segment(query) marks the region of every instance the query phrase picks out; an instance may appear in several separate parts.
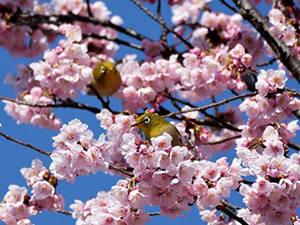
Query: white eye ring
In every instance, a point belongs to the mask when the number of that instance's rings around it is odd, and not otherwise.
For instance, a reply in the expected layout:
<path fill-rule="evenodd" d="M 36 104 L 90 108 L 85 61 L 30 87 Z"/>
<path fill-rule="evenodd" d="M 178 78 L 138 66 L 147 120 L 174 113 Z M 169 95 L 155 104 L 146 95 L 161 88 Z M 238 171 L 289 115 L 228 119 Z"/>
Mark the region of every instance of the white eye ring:
<path fill-rule="evenodd" d="M 150 122 L 150 118 L 149 117 L 145 117 L 144 119 L 144 123 L 147 124 Z"/>
<path fill-rule="evenodd" d="M 104 68 L 106 67 L 101 66 L 100 69 L 101 73 L 104 74 L 108 71 Z"/>

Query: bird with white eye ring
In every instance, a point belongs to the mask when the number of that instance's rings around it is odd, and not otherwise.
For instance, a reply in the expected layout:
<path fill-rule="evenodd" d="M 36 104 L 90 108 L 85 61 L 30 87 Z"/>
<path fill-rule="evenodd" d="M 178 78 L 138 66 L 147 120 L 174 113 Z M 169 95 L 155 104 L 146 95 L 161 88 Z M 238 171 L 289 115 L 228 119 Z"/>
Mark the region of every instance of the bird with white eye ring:
<path fill-rule="evenodd" d="M 94 68 L 93 73 L 93 78 L 91 84 L 95 90 L 96 91 L 97 91 L 100 96 L 110 96 L 117 92 L 120 87 L 122 82 L 120 74 L 118 70 L 116 69 L 114 64 L 108 61 L 104 61 L 102 62 L 101 62 Z M 94 91 L 93 90 L 89 90 L 87 94 L 91 95 L 95 95 Z"/>
<path fill-rule="evenodd" d="M 149 142 L 152 137 L 156 137 L 161 135 L 165 132 L 172 136 L 173 139 L 171 143 L 172 146 L 182 146 L 183 144 L 180 133 L 179 132 L 176 127 L 160 116 L 156 114 L 152 113 L 146 113 L 137 118 L 136 123 L 130 127 L 137 126 L 145 133 L 146 138 Z"/>

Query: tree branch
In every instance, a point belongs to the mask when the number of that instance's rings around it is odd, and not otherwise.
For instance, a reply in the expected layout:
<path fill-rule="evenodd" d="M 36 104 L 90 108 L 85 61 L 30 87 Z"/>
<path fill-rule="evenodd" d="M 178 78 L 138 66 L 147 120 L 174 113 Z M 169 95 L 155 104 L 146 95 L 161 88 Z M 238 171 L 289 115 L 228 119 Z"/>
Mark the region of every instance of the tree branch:
<path fill-rule="evenodd" d="M 29 143 L 25 142 L 23 142 L 8 135 L 2 132 L 0 132 L 0 135 L 7 139 L 8 140 L 10 140 L 11 141 L 19 144 L 32 149 L 42 154 L 50 156 L 51 154 L 51 152 L 48 152 L 40 149 L 34 146 Z"/>
<path fill-rule="evenodd" d="M 19 105 L 25 105 L 29 107 L 46 108 L 73 108 L 90 111 L 91 112 L 95 114 L 99 113 L 100 111 L 101 110 L 95 107 L 88 106 L 84 104 L 76 102 L 70 99 L 65 100 L 67 101 L 62 101 L 62 103 L 56 104 L 31 104 L 26 102 L 18 101 L 17 100 L 1 96 L 0 95 L 0 99 L 4 101 L 7 101 L 15 103 Z"/>
<path fill-rule="evenodd" d="M 128 177 L 132 177 L 131 178 L 135 176 L 131 173 L 127 171 L 123 168 L 117 167 L 110 165 L 109 164 L 109 169 L 117 171 L 122 173 L 128 176 Z"/>
<path fill-rule="evenodd" d="M 225 138 L 221 140 L 213 142 L 209 142 L 203 144 L 205 145 L 214 145 L 223 143 L 230 140 L 239 138 L 242 136 L 240 135 L 235 135 L 237 136 L 233 136 L 231 137 Z"/>
<path fill-rule="evenodd" d="M 69 216 L 73 214 L 69 211 L 65 210 L 59 210 L 56 212 L 67 215 Z"/>
<path fill-rule="evenodd" d="M 224 213 L 231 218 L 237 221 L 243 225 L 247 225 L 249 224 L 245 222 L 242 218 L 238 217 L 235 213 L 231 211 L 233 209 L 231 209 L 222 201 L 217 207 L 216 205 L 216 209 L 223 212 Z"/>
<path fill-rule="evenodd" d="M 88 13 L 89 17 L 93 17 L 93 16 L 90 6 L 90 1 L 88 0 L 86 0 L 87 8 Z"/>
<path fill-rule="evenodd" d="M 157 9 L 158 19 L 161 21 L 163 21 L 163 17 L 161 11 L 161 0 L 158 0 L 157 3 Z M 161 38 L 160 38 L 163 43 L 167 44 L 166 33 L 163 25 L 161 23 L 161 29 L 162 33 Z"/>
<path fill-rule="evenodd" d="M 294 149 L 298 151 L 300 151 L 300 145 L 296 144 L 296 143 L 291 142 L 287 144 L 288 146 L 289 147 Z"/>
<path fill-rule="evenodd" d="M 87 35 L 83 34 L 83 37 L 86 38 L 90 37 L 101 40 L 102 39 L 103 39 L 114 42 L 118 44 L 126 46 L 142 51 L 144 50 L 141 46 L 137 45 L 136 44 L 121 40 L 122 39 L 114 38 L 109 38 L 105 36 L 101 36 L 96 34 L 92 34 L 94 33 Z"/>
<path fill-rule="evenodd" d="M 145 35 L 140 34 L 134 30 L 129 28 L 124 28 L 120 26 L 114 24 L 109 21 L 101 21 L 92 17 L 77 15 L 70 13 L 66 15 L 57 15 L 53 14 L 53 15 L 32 14 L 20 12 L 17 12 L 10 16 L 9 22 L 15 24 L 19 26 L 28 25 L 28 26 L 32 26 L 45 23 L 47 24 L 51 24 L 60 25 L 64 23 L 70 23 L 72 24 L 77 21 L 77 22 L 81 22 L 88 23 L 95 25 L 100 25 L 105 27 L 109 27 L 116 30 L 121 33 L 125 34 L 134 38 L 138 40 L 148 39 L 150 38 L 143 36 Z M 0 12 L 2 12 L 2 8 L 0 8 Z"/>
<path fill-rule="evenodd" d="M 188 48 L 192 49 L 193 47 L 190 43 L 185 40 L 182 36 L 175 31 L 163 21 L 159 18 L 158 18 L 145 7 L 137 0 L 130 0 L 136 5 L 149 16 L 155 21 L 159 23 L 162 26 L 171 32 L 185 44 L 186 44 Z"/>
<path fill-rule="evenodd" d="M 171 113 L 164 116 L 165 117 L 171 117 L 175 115 L 180 114 L 191 112 L 198 111 L 204 111 L 210 108 L 211 108 L 222 105 L 226 104 L 232 101 L 246 97 L 253 96 L 257 94 L 257 92 L 252 92 L 254 93 L 248 93 L 240 95 L 227 99 L 214 103 L 201 107 L 191 109 L 187 110 L 184 110 L 176 112 Z"/>
<path fill-rule="evenodd" d="M 105 102 L 101 95 L 98 92 L 91 84 L 87 85 L 87 87 L 89 87 L 93 92 L 101 103 L 103 108 L 104 108 L 108 109 L 111 113 L 115 114 L 119 113 L 117 112 L 112 110 L 109 105 L 109 102 Z"/>

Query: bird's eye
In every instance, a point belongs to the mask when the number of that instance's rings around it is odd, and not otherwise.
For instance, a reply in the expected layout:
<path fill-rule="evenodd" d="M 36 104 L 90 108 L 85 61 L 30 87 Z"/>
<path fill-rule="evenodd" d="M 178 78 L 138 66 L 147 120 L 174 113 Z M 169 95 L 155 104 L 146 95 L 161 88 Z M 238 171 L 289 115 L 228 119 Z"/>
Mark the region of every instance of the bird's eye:
<path fill-rule="evenodd" d="M 108 71 L 104 68 L 106 67 L 101 66 L 100 69 L 101 73 L 104 74 Z"/>
<path fill-rule="evenodd" d="M 146 124 L 148 124 L 150 122 L 150 118 L 149 117 L 145 117 L 144 122 Z"/>

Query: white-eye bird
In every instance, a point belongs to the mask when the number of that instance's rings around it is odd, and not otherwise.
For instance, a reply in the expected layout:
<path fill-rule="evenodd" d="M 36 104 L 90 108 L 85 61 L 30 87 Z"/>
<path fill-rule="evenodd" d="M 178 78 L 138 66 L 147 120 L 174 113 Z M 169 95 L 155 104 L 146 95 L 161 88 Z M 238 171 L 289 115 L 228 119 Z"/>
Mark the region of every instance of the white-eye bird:
<path fill-rule="evenodd" d="M 93 78 L 91 84 L 98 93 L 102 96 L 110 96 L 114 94 L 120 87 L 122 82 L 121 77 L 119 71 L 115 68 L 114 64 L 108 61 L 102 61 L 104 62 L 101 62 L 94 68 L 93 73 Z M 88 94 L 92 95 L 96 94 L 92 91 L 94 90 L 89 90 Z"/>
<path fill-rule="evenodd" d="M 171 141 L 172 146 L 182 146 L 183 144 L 180 133 L 179 132 L 176 127 L 160 116 L 156 114 L 152 113 L 146 113 L 137 118 L 136 123 L 131 126 L 138 126 L 145 134 L 147 141 L 148 139 L 149 142 L 152 137 L 156 137 L 161 135 L 165 132 L 172 136 L 173 140 Z"/>

